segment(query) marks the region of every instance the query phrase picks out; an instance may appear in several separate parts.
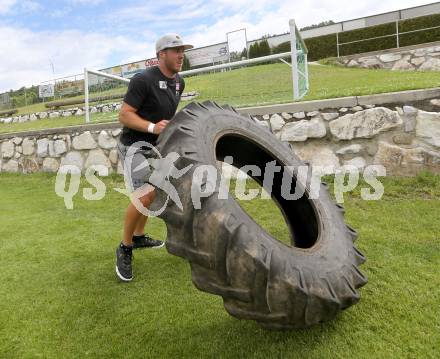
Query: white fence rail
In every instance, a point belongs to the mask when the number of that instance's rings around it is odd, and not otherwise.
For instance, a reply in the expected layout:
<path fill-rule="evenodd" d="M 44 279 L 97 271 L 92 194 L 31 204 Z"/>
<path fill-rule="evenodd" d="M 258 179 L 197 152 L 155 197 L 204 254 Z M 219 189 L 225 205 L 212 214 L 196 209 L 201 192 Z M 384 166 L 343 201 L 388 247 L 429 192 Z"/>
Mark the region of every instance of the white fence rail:
<path fill-rule="evenodd" d="M 346 31 L 365 28 L 378 25 L 425 16 L 440 13 L 440 2 L 436 2 L 427 5 L 423 5 L 415 7 L 402 9 L 394 11 L 364 17 L 341 22 L 329 25 L 301 31 L 301 35 L 303 39 L 311 38 L 326 35 L 334 34 Z"/>
<path fill-rule="evenodd" d="M 395 37 L 396 39 L 396 48 L 400 48 L 400 37 L 403 35 L 407 34 L 436 29 L 440 28 L 440 26 L 436 26 L 432 27 L 418 29 L 410 31 L 403 32 L 399 31 L 399 23 L 400 22 L 396 21 L 396 32 L 392 34 L 385 35 L 374 37 L 357 40 L 346 42 L 342 42 L 344 43 L 339 42 L 339 33 L 336 33 L 337 51 L 337 57 L 340 57 L 340 50 L 341 46 L 356 43 L 364 42 L 372 40 L 391 37 Z"/>

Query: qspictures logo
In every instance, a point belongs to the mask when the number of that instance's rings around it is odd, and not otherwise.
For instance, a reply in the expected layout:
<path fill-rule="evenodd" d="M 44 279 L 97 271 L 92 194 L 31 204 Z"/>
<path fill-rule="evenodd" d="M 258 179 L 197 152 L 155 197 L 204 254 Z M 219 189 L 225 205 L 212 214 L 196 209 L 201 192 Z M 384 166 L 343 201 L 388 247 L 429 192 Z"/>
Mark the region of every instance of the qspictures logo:
<path fill-rule="evenodd" d="M 231 192 L 231 177 L 225 175 L 221 168 L 212 165 L 198 164 L 189 164 L 182 168 L 176 167 L 180 156 L 177 152 L 170 152 L 165 157 L 150 143 L 140 140 L 129 147 L 124 157 L 123 163 L 125 188 L 113 188 L 113 190 L 129 198 L 138 211 L 147 216 L 158 216 L 163 212 L 170 201 L 174 202 L 180 210 L 184 210 L 178 190 L 172 183 L 184 176 L 191 176 L 191 185 L 190 196 L 194 209 L 200 209 L 202 199 L 216 194 L 219 200 L 227 199 Z M 361 174 L 358 168 L 348 165 L 336 168 L 329 166 L 278 166 L 275 160 L 265 163 L 264 168 L 254 165 L 243 165 L 237 172 L 235 188 L 235 197 L 243 201 L 248 201 L 259 197 L 263 199 L 271 199 L 274 188 L 274 179 L 282 175 L 280 192 L 283 199 L 290 201 L 297 200 L 307 193 L 309 199 L 318 199 L 320 195 L 322 177 L 327 173 L 334 173 L 334 195 L 338 203 L 344 203 L 344 194 L 355 189 L 359 184 L 361 177 L 368 186 L 360 189 L 361 198 L 368 201 L 381 199 L 384 193 L 384 187 L 377 177 L 382 177 L 386 175 L 386 169 L 380 165 L 372 165 L 365 167 Z M 82 171 L 74 165 L 65 165 L 60 167 L 56 178 L 55 191 L 58 196 L 64 199 L 64 203 L 67 209 L 74 209 L 73 199 L 79 193 Z M 106 185 L 99 177 L 108 175 L 109 171 L 107 167 L 102 165 L 94 165 L 86 169 L 84 175 L 87 183 L 93 187 L 83 188 L 82 192 L 84 199 L 94 201 L 103 199 L 107 191 Z M 163 191 L 166 195 L 166 199 L 160 209 L 152 210 L 143 206 L 141 198 L 155 190 Z M 252 177 L 262 178 L 262 185 L 261 189 L 253 188 L 247 188 L 246 183 Z M 223 159 L 226 165 L 234 163 L 232 155 Z M 139 177 L 143 183 L 139 186 Z"/>

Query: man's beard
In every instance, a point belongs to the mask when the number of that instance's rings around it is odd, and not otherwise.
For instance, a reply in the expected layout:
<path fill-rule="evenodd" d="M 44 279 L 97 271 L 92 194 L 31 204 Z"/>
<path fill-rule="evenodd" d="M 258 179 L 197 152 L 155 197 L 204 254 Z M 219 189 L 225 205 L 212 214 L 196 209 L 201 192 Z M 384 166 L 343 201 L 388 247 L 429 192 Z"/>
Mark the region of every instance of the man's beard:
<path fill-rule="evenodd" d="M 178 66 L 174 67 L 171 61 L 165 61 L 165 65 L 169 71 L 175 74 L 179 72 L 180 70 L 180 66 Z"/>

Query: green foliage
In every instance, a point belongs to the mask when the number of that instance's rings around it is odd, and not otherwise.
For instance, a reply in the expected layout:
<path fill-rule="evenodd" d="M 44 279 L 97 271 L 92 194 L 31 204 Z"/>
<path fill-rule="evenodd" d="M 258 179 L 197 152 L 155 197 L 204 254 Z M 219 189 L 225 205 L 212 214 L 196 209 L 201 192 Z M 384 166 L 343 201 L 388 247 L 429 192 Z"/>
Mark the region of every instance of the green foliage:
<path fill-rule="evenodd" d="M 247 59 L 248 53 L 248 51 L 245 47 L 241 53 L 241 58 L 243 58 Z"/>
<path fill-rule="evenodd" d="M 232 62 L 241 61 L 242 59 L 242 52 L 236 51 L 234 51 L 229 53 L 230 61 Z"/>
<path fill-rule="evenodd" d="M 304 40 L 309 51 L 309 60 L 317 60 L 329 57 L 333 57 L 337 56 L 336 34 L 331 34 Z M 390 23 L 339 33 L 339 43 L 344 43 L 381 36 L 396 34 L 396 22 Z M 394 48 L 397 46 L 396 36 L 391 36 L 378 39 L 369 40 L 340 46 L 340 56 Z M 437 41 L 440 41 L 440 28 L 436 29 L 426 30 L 413 33 L 400 35 L 400 46 L 404 46 L 420 44 Z M 440 26 L 440 13 L 435 15 L 425 16 L 412 19 L 399 21 L 399 33 L 437 26 Z"/>
<path fill-rule="evenodd" d="M 266 38 L 261 41 L 260 40 L 259 47 L 259 57 L 267 56 L 271 54 L 271 50 L 267 39 Z"/>
<path fill-rule="evenodd" d="M 259 42 L 255 42 L 255 43 L 250 45 L 249 50 L 249 58 L 255 58 L 260 57 L 259 52 L 260 54 L 259 46 Z"/>
<path fill-rule="evenodd" d="M 269 44 L 267 38 L 264 38 L 264 39 L 249 46 L 249 58 L 257 58 L 270 55 L 271 53 L 271 49 Z M 257 65 L 262 65 L 270 63 L 270 61 L 266 62 L 263 62 Z"/>
<path fill-rule="evenodd" d="M 268 42 L 267 38 L 264 38 L 264 39 L 249 46 L 249 58 L 256 58 L 270 55 L 271 53 L 271 49 Z"/>
<path fill-rule="evenodd" d="M 314 61 L 322 58 L 329 57 L 333 57 L 337 56 L 336 40 L 336 36 L 333 34 L 328 35 L 312 38 L 304 39 L 304 41 L 308 50 L 308 61 Z"/>
<path fill-rule="evenodd" d="M 279 53 L 290 52 L 291 50 L 290 40 L 285 42 L 279 44 L 279 45 L 272 47 L 272 53 L 275 54 Z"/>
<path fill-rule="evenodd" d="M 30 86 L 32 87 L 28 88 L 23 87 L 18 90 L 14 91 L 11 90 L 9 93 L 11 101 L 12 108 L 15 108 L 30 105 L 32 104 L 41 102 L 41 101 L 38 96 L 38 86 Z"/>
<path fill-rule="evenodd" d="M 183 60 L 182 71 L 186 71 L 191 69 L 189 68 L 191 68 L 189 59 L 185 56 Z"/>
<path fill-rule="evenodd" d="M 406 46 L 429 42 L 440 41 L 440 28 L 439 28 L 426 31 L 422 31 L 408 34 L 401 35 L 400 46 Z M 399 22 L 399 32 L 403 32 L 412 31 L 422 28 L 426 28 L 431 27 L 440 26 L 440 14 L 426 16 L 422 18 L 410 19 Z"/>
<path fill-rule="evenodd" d="M 324 21 L 317 24 L 310 25 L 302 28 L 301 27 L 300 31 L 303 31 L 320 27 L 334 24 L 336 23 L 332 20 L 327 20 L 329 21 Z"/>
<path fill-rule="evenodd" d="M 342 43 L 361 40 L 376 37 L 388 35 L 392 35 L 396 33 L 396 26 L 394 22 L 361 29 L 354 30 L 347 32 L 343 32 L 339 34 L 339 42 Z M 352 54 L 393 48 L 397 46 L 396 37 L 393 36 L 383 38 L 364 41 L 340 46 L 340 55 L 342 56 Z"/>

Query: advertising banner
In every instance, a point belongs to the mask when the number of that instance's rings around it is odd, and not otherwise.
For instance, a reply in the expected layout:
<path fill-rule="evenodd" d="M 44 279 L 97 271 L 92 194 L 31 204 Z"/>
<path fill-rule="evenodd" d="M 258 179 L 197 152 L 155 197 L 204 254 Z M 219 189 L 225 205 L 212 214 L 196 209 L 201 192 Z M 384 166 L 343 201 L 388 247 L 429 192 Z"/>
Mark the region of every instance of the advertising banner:
<path fill-rule="evenodd" d="M 84 92 L 84 80 L 80 80 L 72 81 L 62 80 L 64 81 L 57 82 L 55 86 L 56 88 L 57 96 L 63 96 L 70 95 L 79 94 Z"/>
<path fill-rule="evenodd" d="M 122 66 L 117 66 L 113 67 L 101 70 L 103 72 L 113 75 L 118 76 L 122 76 Z"/>
<path fill-rule="evenodd" d="M 157 58 L 153 58 L 145 60 L 122 65 L 104 69 L 100 71 L 110 74 L 126 78 L 132 78 L 135 74 L 140 72 L 144 70 L 149 67 L 157 66 L 158 62 Z"/>
<path fill-rule="evenodd" d="M 228 61 L 228 56 L 227 43 L 223 43 L 201 48 L 195 49 L 185 52 L 185 55 L 188 59 L 190 63 L 191 67 L 210 64 L 213 64 L 213 62 L 219 62 Z"/>
<path fill-rule="evenodd" d="M 0 94 L 0 105 L 2 105 L 9 104 L 10 102 L 10 98 L 9 93 L 2 93 L 4 94 Z"/>
<path fill-rule="evenodd" d="M 54 85 L 52 84 L 46 84 L 44 85 L 39 85 L 39 98 L 43 98 L 54 97 Z"/>

